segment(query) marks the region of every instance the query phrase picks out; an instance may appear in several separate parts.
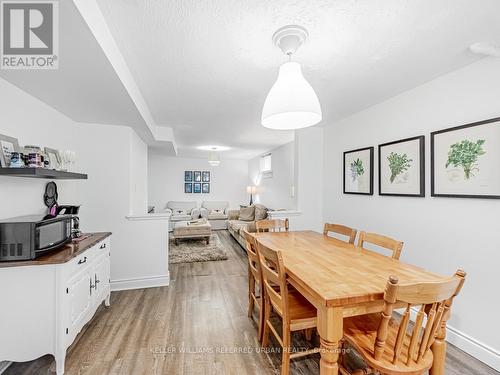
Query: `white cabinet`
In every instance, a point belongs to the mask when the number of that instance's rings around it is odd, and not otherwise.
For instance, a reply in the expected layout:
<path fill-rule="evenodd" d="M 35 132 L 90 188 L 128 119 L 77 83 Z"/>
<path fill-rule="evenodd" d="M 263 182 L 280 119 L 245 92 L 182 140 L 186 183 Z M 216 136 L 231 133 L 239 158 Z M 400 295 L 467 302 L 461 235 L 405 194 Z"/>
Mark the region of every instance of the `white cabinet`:
<path fill-rule="evenodd" d="M 0 311 L 0 361 L 26 361 L 35 359 L 43 355 L 50 354 L 55 355 L 57 375 L 63 375 L 66 351 L 85 324 L 91 320 L 102 301 L 109 307 L 110 287 L 110 248 L 111 244 L 109 234 L 96 234 L 97 241 L 90 240 L 94 245 L 90 246 L 84 251 L 79 251 L 77 256 L 63 263 L 47 263 L 27 262 L 27 265 L 0 267 L 0 300 L 2 304 Z"/>

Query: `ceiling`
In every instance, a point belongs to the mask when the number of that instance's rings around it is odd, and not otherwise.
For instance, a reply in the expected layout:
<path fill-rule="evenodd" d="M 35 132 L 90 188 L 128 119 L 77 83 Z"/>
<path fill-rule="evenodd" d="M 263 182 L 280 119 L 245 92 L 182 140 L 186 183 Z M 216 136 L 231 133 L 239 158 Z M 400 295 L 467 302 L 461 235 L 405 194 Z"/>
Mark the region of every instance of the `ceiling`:
<path fill-rule="evenodd" d="M 276 29 L 287 24 L 298 24 L 308 28 L 310 38 L 300 49 L 294 59 L 302 64 L 304 74 L 318 93 L 323 109 L 323 124 L 327 124 L 472 62 L 481 57 L 468 52 L 468 45 L 478 41 L 500 41 L 500 2 L 496 0 L 338 0 L 253 1 L 243 0 L 216 0 L 210 1 L 188 0 L 97 0 L 114 37 L 148 105 L 157 125 L 173 127 L 180 155 L 195 155 L 194 147 L 204 144 L 220 144 L 234 147 L 238 156 L 255 153 L 291 140 L 292 134 L 264 129 L 260 124 L 260 115 L 265 97 L 276 77 L 279 64 L 286 60 L 280 51 L 272 45 L 271 36 Z"/>

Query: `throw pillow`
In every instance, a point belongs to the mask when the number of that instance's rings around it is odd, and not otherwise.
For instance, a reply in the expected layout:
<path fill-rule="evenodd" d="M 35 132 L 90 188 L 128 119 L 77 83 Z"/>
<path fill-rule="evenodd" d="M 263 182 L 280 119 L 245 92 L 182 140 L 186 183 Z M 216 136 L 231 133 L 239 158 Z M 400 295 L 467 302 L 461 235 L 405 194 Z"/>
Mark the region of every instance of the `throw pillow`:
<path fill-rule="evenodd" d="M 255 219 L 256 221 L 263 220 L 267 218 L 267 208 L 264 206 L 260 204 L 256 204 L 255 207 Z"/>
<path fill-rule="evenodd" d="M 175 216 L 186 215 L 186 211 L 185 210 L 181 210 L 177 209 L 173 211 L 173 215 Z"/>
<path fill-rule="evenodd" d="M 254 221 L 255 219 L 255 206 L 250 206 L 245 208 L 241 208 L 240 211 L 239 220 L 242 221 Z"/>
<path fill-rule="evenodd" d="M 210 214 L 213 215 L 217 215 L 224 214 L 224 210 L 218 209 L 214 209 L 210 211 Z"/>

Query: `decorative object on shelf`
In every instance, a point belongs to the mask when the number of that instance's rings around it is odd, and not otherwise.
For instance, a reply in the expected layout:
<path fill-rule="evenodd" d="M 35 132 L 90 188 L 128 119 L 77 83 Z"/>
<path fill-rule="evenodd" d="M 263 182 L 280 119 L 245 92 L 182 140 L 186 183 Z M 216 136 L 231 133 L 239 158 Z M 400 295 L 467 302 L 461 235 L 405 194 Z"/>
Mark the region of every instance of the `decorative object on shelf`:
<path fill-rule="evenodd" d="M 201 183 L 193 183 L 193 193 L 201 193 Z"/>
<path fill-rule="evenodd" d="M 44 150 L 47 157 L 48 163 L 48 168 L 58 170 L 60 170 L 62 166 L 61 155 L 58 150 L 53 149 L 51 148 L 45 147 Z"/>
<path fill-rule="evenodd" d="M 202 183 L 202 193 L 207 194 L 211 193 L 210 192 L 210 183 Z"/>
<path fill-rule="evenodd" d="M 68 150 L 64 150 L 59 152 L 61 168 L 64 171 L 69 171 L 75 163 L 76 161 L 76 154 L 74 151 Z"/>
<path fill-rule="evenodd" d="M 425 197 L 425 136 L 414 137 L 378 145 L 379 195 Z"/>
<path fill-rule="evenodd" d="M 193 183 L 189 182 L 184 184 L 184 193 L 188 194 L 193 193 Z"/>
<path fill-rule="evenodd" d="M 10 168 L 23 168 L 25 167 L 24 154 L 23 154 L 19 152 L 11 152 L 10 157 Z"/>
<path fill-rule="evenodd" d="M 250 193 L 250 200 L 249 205 L 251 206 L 253 203 L 253 195 L 256 194 L 256 186 L 247 186 L 246 190 L 249 195 Z"/>
<path fill-rule="evenodd" d="M 30 168 L 43 168 L 44 166 L 44 159 L 43 154 L 39 153 L 29 153 L 28 155 L 27 162 L 27 166 Z"/>
<path fill-rule="evenodd" d="M 203 171 L 202 174 L 202 182 L 210 182 L 210 171 Z"/>
<path fill-rule="evenodd" d="M 274 34 L 272 39 L 275 46 L 279 47 L 290 60 L 280 66 L 278 77 L 268 94 L 263 107 L 261 123 L 264 127 L 274 129 L 297 129 L 312 126 L 320 122 L 322 118 L 322 113 L 320 104 L 317 96 L 313 88 L 306 80 L 302 74 L 301 67 L 299 63 L 291 61 L 291 57 L 306 40 L 308 37 L 308 33 L 306 29 L 300 26 L 294 25 L 288 25 L 277 30 Z"/>
<path fill-rule="evenodd" d="M 374 147 L 368 147 L 344 152 L 343 169 L 344 169 L 343 178 L 343 190 L 344 194 L 352 194 L 373 195 L 373 161 Z"/>
<path fill-rule="evenodd" d="M 187 182 L 192 182 L 193 180 L 193 172 L 191 171 L 184 171 L 184 181 Z"/>
<path fill-rule="evenodd" d="M 201 171 L 193 171 L 193 181 L 196 182 L 201 182 L 202 178 L 201 177 Z"/>
<path fill-rule="evenodd" d="M 21 152 L 18 141 L 17 139 L 6 135 L 0 134 L 0 167 L 5 168 L 10 167 L 11 157 L 12 152 Z"/>
<path fill-rule="evenodd" d="M 500 117 L 468 124 L 437 131 L 431 133 L 431 195 L 438 197 L 492 198 L 500 199 Z"/>

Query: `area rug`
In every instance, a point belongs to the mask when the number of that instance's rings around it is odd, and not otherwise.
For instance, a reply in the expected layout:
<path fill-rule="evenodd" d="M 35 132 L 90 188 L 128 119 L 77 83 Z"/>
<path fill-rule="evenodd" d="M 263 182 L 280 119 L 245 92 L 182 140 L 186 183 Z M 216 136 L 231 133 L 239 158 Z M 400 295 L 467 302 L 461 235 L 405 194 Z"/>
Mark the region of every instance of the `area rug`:
<path fill-rule="evenodd" d="M 217 236 L 211 235 L 210 242 L 207 246 L 205 239 L 185 239 L 179 240 L 179 244 L 177 246 L 171 237 L 169 244 L 169 263 L 172 264 L 198 262 L 217 261 L 229 259 L 226 251 Z"/>

